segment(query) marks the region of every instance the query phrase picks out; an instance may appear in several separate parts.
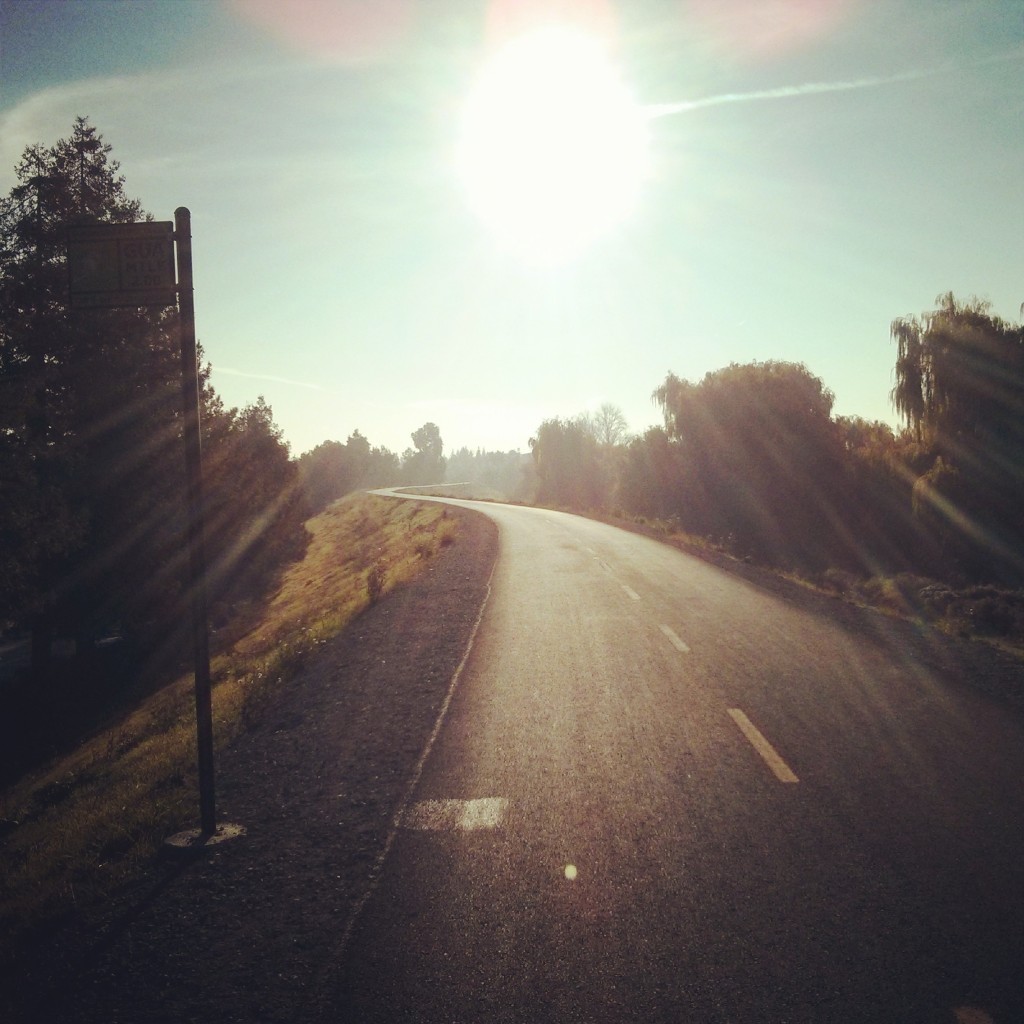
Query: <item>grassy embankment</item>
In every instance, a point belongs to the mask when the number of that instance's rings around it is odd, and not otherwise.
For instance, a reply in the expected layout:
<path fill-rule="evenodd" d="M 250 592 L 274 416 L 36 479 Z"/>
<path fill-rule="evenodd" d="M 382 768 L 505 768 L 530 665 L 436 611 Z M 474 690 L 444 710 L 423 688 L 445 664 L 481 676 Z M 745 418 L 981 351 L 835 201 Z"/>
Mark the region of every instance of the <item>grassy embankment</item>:
<path fill-rule="evenodd" d="M 921 623 L 954 637 L 987 641 L 1020 658 L 1024 658 L 1024 591 L 988 584 L 957 586 L 910 573 L 866 576 L 839 569 L 830 569 L 814 574 L 787 571 L 768 564 L 755 564 L 756 568 L 802 588 L 837 597 L 850 603 Z M 748 563 L 706 538 L 686 533 L 670 522 L 640 516 L 627 519 L 599 515 L 602 521 L 638 530 L 678 548 L 721 565 L 733 564 L 739 571 Z"/>
<path fill-rule="evenodd" d="M 119 719 L 68 755 L 22 779 L 0 795 L 0 961 L 22 932 L 93 902 L 133 875 L 157 852 L 166 836 L 198 824 L 194 712 L 191 675 L 174 681 L 136 707 L 125 707 Z M 264 699 L 277 687 L 287 685 L 309 655 L 395 585 L 410 578 L 442 548 L 456 541 L 457 524 L 442 505 L 400 502 L 360 493 L 338 503 L 307 523 L 312 536 L 304 559 L 287 570 L 275 595 L 220 632 L 211 665 L 216 743 L 222 748 L 253 722 Z"/>

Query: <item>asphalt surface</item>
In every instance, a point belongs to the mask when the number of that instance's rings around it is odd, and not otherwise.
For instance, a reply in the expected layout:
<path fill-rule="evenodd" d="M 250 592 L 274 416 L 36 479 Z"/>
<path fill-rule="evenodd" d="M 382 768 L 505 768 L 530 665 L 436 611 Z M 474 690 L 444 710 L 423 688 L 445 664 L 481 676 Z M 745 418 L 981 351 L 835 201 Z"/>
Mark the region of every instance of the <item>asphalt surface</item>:
<path fill-rule="evenodd" d="M 500 552 L 478 630 L 407 806 L 402 807 L 373 887 L 344 928 L 316 1005 L 323 1021 L 943 1022 L 1012 1024 L 1024 1018 L 1024 727 L 1020 714 L 963 684 L 971 659 L 929 650 L 929 639 L 879 616 L 864 616 L 855 624 L 797 605 L 654 541 L 589 520 L 537 509 L 476 504 L 500 526 Z"/>

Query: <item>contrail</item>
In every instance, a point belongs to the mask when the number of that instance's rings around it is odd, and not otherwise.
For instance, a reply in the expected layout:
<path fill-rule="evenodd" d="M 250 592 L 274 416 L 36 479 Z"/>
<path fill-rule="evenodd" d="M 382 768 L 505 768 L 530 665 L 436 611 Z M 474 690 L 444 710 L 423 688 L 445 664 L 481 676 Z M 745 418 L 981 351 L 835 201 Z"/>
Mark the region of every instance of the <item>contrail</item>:
<path fill-rule="evenodd" d="M 928 78 L 990 64 L 1023 59 L 1024 50 L 1017 50 L 983 59 L 964 65 L 912 70 L 885 76 L 875 76 L 832 82 L 815 82 L 740 93 L 729 93 L 674 103 L 647 105 L 643 111 L 652 119 L 723 104 L 788 98 L 877 87 Z"/>
<path fill-rule="evenodd" d="M 796 86 L 786 86 L 742 93 L 730 93 L 675 103 L 651 105 L 644 108 L 650 118 L 656 118 L 724 104 L 795 97 L 868 88 L 928 77 L 939 73 L 935 71 L 915 71 L 892 76 L 864 78 L 845 81 L 808 83 Z"/>

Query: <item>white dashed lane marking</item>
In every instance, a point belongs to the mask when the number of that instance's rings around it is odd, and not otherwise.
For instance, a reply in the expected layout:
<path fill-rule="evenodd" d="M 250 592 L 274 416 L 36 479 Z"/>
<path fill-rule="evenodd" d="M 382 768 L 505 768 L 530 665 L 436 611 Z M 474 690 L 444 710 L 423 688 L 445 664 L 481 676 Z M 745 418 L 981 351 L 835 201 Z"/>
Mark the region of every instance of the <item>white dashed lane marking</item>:
<path fill-rule="evenodd" d="M 788 783 L 795 783 L 799 781 L 797 777 L 769 742 L 753 724 L 742 710 L 735 708 L 729 708 L 728 712 L 747 739 L 781 782 Z"/>
<path fill-rule="evenodd" d="M 429 800 L 416 803 L 407 810 L 402 823 L 408 829 L 435 831 L 466 831 L 497 828 L 501 826 L 507 810 L 508 800 L 503 798 L 483 798 L 470 800 Z"/>
<path fill-rule="evenodd" d="M 682 653 L 689 653 L 690 649 L 684 641 L 680 639 L 678 635 L 667 625 L 661 624 L 659 627 L 661 631 L 668 639 L 676 649 Z"/>
<path fill-rule="evenodd" d="M 640 595 L 635 591 L 627 585 L 621 584 L 623 590 L 626 594 L 630 598 L 635 601 L 640 601 Z"/>

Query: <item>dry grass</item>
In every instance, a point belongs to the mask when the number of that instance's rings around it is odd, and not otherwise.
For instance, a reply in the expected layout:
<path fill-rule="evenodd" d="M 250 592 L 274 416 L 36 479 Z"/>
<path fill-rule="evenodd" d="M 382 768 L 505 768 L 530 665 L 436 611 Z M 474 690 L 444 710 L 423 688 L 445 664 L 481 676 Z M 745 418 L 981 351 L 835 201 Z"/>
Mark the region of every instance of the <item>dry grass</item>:
<path fill-rule="evenodd" d="M 854 604 L 925 623 L 951 636 L 984 640 L 1019 658 L 1024 658 L 1024 592 L 990 585 L 975 585 L 957 589 L 934 580 L 905 573 L 889 576 L 864 577 L 844 570 L 830 569 L 811 577 L 761 564 L 755 568 L 800 587 L 837 596 Z M 710 539 L 681 531 L 677 522 L 639 516 L 628 517 L 621 513 L 591 516 L 611 524 L 639 532 L 719 565 L 736 567 L 751 560 L 744 558 L 738 559 Z"/>
<path fill-rule="evenodd" d="M 74 753 L 25 778 L 0 795 L 0 956 L 8 952 L 23 931 L 94 901 L 138 871 L 140 865 L 153 856 L 168 835 L 198 823 L 194 716 L 191 677 L 175 680 L 136 708 L 126 708 L 120 722 L 87 741 Z M 278 591 L 261 611 L 248 610 L 249 627 L 212 661 L 215 736 L 219 747 L 227 743 L 250 724 L 266 696 L 292 679 L 307 657 L 369 605 L 415 573 L 442 548 L 456 541 L 457 524 L 442 505 L 396 501 L 360 493 L 333 505 L 307 524 L 313 536 L 304 559 L 289 569 Z"/>
<path fill-rule="evenodd" d="M 836 570 L 828 570 L 815 582 L 820 588 L 853 601 L 895 614 L 927 623 L 953 636 L 979 638 L 994 642 L 1008 651 L 1024 654 L 1024 592 L 990 585 L 975 585 L 958 588 L 927 578 L 906 574 L 884 577 L 861 578 Z"/>
<path fill-rule="evenodd" d="M 422 494 L 426 496 L 447 497 L 469 500 L 505 503 L 520 503 L 513 500 L 506 492 L 481 483 L 460 483 L 447 485 L 412 486 L 401 488 L 403 492 L 411 494 Z"/>

